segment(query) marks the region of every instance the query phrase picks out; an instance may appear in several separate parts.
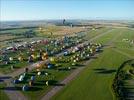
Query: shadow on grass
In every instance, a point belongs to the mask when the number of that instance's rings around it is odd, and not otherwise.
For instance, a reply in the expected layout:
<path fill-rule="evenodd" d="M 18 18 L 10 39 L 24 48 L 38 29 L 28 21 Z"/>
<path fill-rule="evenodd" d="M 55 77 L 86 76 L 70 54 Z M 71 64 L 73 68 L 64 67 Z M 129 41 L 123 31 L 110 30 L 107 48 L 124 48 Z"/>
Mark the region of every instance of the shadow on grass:
<path fill-rule="evenodd" d="M 116 70 L 115 69 L 111 69 L 101 68 L 96 68 L 98 69 L 94 69 L 96 73 L 101 74 L 110 74 L 116 72 Z"/>
<path fill-rule="evenodd" d="M 105 44 L 104 43 L 103 47 L 106 47 L 111 45 Z"/>
<path fill-rule="evenodd" d="M 6 79 L 10 79 L 12 77 L 8 76 L 2 76 L 4 77 L 0 77 L 0 80 Z"/>
<path fill-rule="evenodd" d="M 129 87 L 128 85 L 128 87 L 124 87 L 124 89 L 131 90 L 129 91 L 134 90 L 134 84 L 133 87 Z"/>
<path fill-rule="evenodd" d="M 2 82 L 7 79 L 10 79 L 12 77 L 8 76 L 4 76 L 0 77 L 0 82 Z"/>
<path fill-rule="evenodd" d="M 97 71 L 102 71 L 106 69 L 104 68 L 97 68 L 93 70 Z"/>
<path fill-rule="evenodd" d="M 74 54 L 72 53 L 68 54 L 63 56 L 72 56 Z"/>
<path fill-rule="evenodd" d="M 76 66 L 81 67 L 85 67 L 85 65 L 83 64 L 76 64 Z"/>
<path fill-rule="evenodd" d="M 28 91 L 39 91 L 43 89 L 39 87 L 32 86 L 31 88 L 30 86 Z"/>
<path fill-rule="evenodd" d="M 3 89 L 11 91 L 15 91 L 22 90 L 22 88 L 20 87 L 6 87 Z"/>
<path fill-rule="evenodd" d="M 35 85 L 33 86 L 44 86 L 45 84 L 45 82 L 38 82 L 33 84 Z"/>
<path fill-rule="evenodd" d="M 90 59 L 97 59 L 99 57 L 91 56 Z"/>
<path fill-rule="evenodd" d="M 64 67 L 66 68 L 58 68 L 58 71 L 69 71 L 73 68 L 69 69 L 67 68 L 69 67 Z"/>
<path fill-rule="evenodd" d="M 54 86 L 64 86 L 66 84 L 58 83 L 58 81 L 54 80 L 53 80 L 49 80 L 49 85 Z"/>
<path fill-rule="evenodd" d="M 1 80 L 0 78 L 0 82 L 3 82 L 5 80 Z"/>
<path fill-rule="evenodd" d="M 22 87 L 7 87 L 3 88 L 0 88 L 0 89 L 4 90 L 13 91 L 21 91 L 22 89 Z M 30 87 L 29 87 L 28 91 L 38 91 L 42 90 L 42 88 L 34 86 Z"/>
<path fill-rule="evenodd" d="M 133 91 L 129 91 L 126 89 L 123 91 L 125 100 L 134 100 L 131 98 L 134 98 L 134 92 Z"/>

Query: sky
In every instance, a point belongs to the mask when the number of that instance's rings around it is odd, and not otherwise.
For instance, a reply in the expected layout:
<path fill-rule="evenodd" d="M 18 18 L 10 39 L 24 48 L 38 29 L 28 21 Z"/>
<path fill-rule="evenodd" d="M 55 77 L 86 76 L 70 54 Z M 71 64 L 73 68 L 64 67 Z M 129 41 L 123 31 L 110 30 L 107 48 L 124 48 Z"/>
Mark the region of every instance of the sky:
<path fill-rule="evenodd" d="M 58 19 L 90 19 L 109 19 L 120 20 L 124 19 L 129 20 L 134 20 L 134 0 L 0 0 L 0 21 L 22 20 L 39 20 Z"/>

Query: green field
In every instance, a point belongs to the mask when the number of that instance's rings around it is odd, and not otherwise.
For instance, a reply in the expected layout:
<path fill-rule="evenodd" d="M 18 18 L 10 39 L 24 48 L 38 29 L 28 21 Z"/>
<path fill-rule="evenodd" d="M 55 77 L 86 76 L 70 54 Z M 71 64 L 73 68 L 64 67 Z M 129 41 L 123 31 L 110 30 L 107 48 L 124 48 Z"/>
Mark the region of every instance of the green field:
<path fill-rule="evenodd" d="M 132 39 L 132 37 L 134 37 L 133 31 L 129 29 L 114 29 L 114 30 L 110 32 L 110 33 L 103 36 L 96 40 L 95 41 L 110 45 L 115 48 L 107 48 L 103 50 L 103 51 L 98 58 L 93 61 L 88 65 L 86 67 L 79 75 L 79 77 L 78 77 L 69 84 L 65 86 L 65 88 L 58 93 L 53 97 L 51 98 L 54 100 L 82 100 L 80 99 L 89 100 L 91 97 L 91 100 L 112 100 L 117 98 L 114 95 L 112 87 L 112 83 L 116 72 L 118 68 L 122 63 L 130 58 L 123 54 L 117 52 L 113 50 L 116 48 L 122 50 L 122 52 L 124 52 L 133 57 L 132 55 L 134 54 L 134 49 L 133 51 L 134 46 L 129 46 L 129 45 L 128 41 L 127 43 L 122 42 L 122 39 L 125 38 Z M 131 50 L 131 52 L 127 52 L 125 49 Z M 116 43 L 120 41 L 120 45 L 119 43 Z"/>
<path fill-rule="evenodd" d="M 99 29 L 93 30 L 88 30 L 86 35 L 83 40 L 89 40 L 97 36 L 99 36 L 97 38 L 93 39 L 92 43 L 100 43 L 105 46 L 104 47 L 102 51 L 97 58 L 94 58 L 92 62 L 85 66 L 84 65 L 85 69 L 80 72 L 78 76 L 68 84 L 64 86 L 65 87 L 54 96 L 53 95 L 52 100 L 82 100 L 80 99 L 87 100 L 114 100 L 116 99 L 115 94 L 112 87 L 113 81 L 115 77 L 117 71 L 121 64 L 125 61 L 134 58 L 134 44 L 131 43 L 134 38 L 134 30 L 133 30 L 126 28 L 110 28 L 104 27 Z M 68 68 L 68 66 L 72 67 L 73 70 L 70 71 L 64 71 L 66 70 L 61 71 L 57 71 L 57 67 L 56 69 L 44 69 L 40 71 L 44 72 L 42 73 L 47 72 L 51 74 L 46 77 L 45 75 L 40 76 L 36 76 L 36 81 L 34 86 L 31 90 L 23 92 L 20 93 L 22 93 L 31 100 L 35 100 L 39 99 L 45 94 L 51 90 L 55 85 L 46 86 L 45 83 L 48 80 L 52 80 L 57 83 L 61 81 L 66 78 L 69 74 L 75 70 L 77 70 L 77 66 L 73 67 L 72 66 L 70 62 L 67 63 L 59 63 L 57 64 L 62 64 L 62 68 Z M 27 79 L 29 79 L 19 84 L 14 85 L 17 87 L 21 87 L 25 84 L 28 84 L 28 81 L 32 75 L 36 75 L 37 74 L 35 70 L 33 70 L 27 74 Z M 3 72 L 7 73 L 12 72 L 10 68 L 10 64 L 9 66 L 5 66 L 2 68 L 0 68 L 1 72 Z M 23 63 L 18 63 L 18 66 L 16 63 L 16 68 L 18 69 L 22 67 L 24 67 L 29 64 L 25 62 L 21 62 Z M 1 91 L 0 97 L 2 95 L 4 99 L 5 95 L 3 91 L 2 90 L 5 86 L 1 85 Z M 43 49 L 46 47 L 43 45 L 39 45 L 35 48 L 37 49 L 41 48 Z M 15 53 L 17 54 L 10 54 L 10 56 L 13 56 L 17 58 L 19 53 Z M 50 45 L 50 51 L 54 49 L 54 45 Z M 26 51 L 21 52 L 25 55 L 26 55 Z M 56 47 L 60 49 L 61 46 Z M 68 56 L 64 58 L 68 59 Z M 25 30 L 21 30 L 19 31 L 23 31 Z M 5 98 L 5 100 L 7 99 L 9 98 Z M 72 54 L 70 57 L 73 56 Z M 76 41 L 75 38 L 74 41 Z M 20 88 L 19 91 L 21 91 Z M 17 78 L 20 76 L 16 77 Z"/>
<path fill-rule="evenodd" d="M 4 91 L 2 91 L 5 86 L 6 85 L 0 82 L 0 99 L 3 100 L 9 100 L 8 96 L 6 95 Z M 0 81 L 2 81 L 1 79 Z"/>
<path fill-rule="evenodd" d="M 84 100 L 88 100 L 88 98 L 92 98 L 92 100 L 112 100 L 114 98 L 114 94 L 112 92 L 112 87 L 111 87 L 113 79 L 114 79 L 114 74 L 115 74 L 118 67 L 122 62 L 128 59 L 127 57 L 119 54 L 110 49 L 105 49 L 105 51 L 101 54 L 100 55 L 97 59 L 91 62 L 84 71 L 80 73 L 79 77 L 66 86 L 66 87 L 55 96 L 54 95 L 53 100 L 72 100 L 77 99 L 79 100 L 83 98 Z M 74 95 L 75 94 L 77 95 Z"/>
<path fill-rule="evenodd" d="M 46 72 L 50 74 L 47 76 L 44 74 L 40 75 L 42 76 L 37 76 L 37 72 L 36 70 L 30 71 L 32 72 L 27 73 L 27 75 L 25 79 L 25 81 L 21 82 L 18 84 L 16 84 L 16 87 L 21 87 L 25 84 L 28 84 L 28 82 L 31 76 L 35 75 L 36 77 L 36 79 L 34 83 L 34 86 L 28 91 L 23 92 L 27 97 L 33 100 L 37 100 L 37 98 L 40 98 L 46 93 L 53 87 L 59 85 L 59 86 L 63 84 L 60 84 L 60 80 L 61 81 L 65 78 L 72 72 L 74 71 L 72 70 L 76 70 L 79 66 L 77 66 L 78 65 L 82 66 L 85 61 L 85 59 L 81 57 L 78 57 L 82 60 L 79 60 L 79 63 L 78 61 L 76 66 L 75 66 L 72 65 L 73 61 L 72 62 L 71 57 L 73 57 L 80 53 L 78 52 L 75 53 L 67 56 L 62 56 L 61 55 L 62 59 L 54 62 L 52 63 L 60 65 L 60 66 L 55 67 L 51 69 L 42 68 L 41 71 L 43 73 L 45 73 Z M 45 82 L 48 81 L 50 82 L 50 85 L 48 86 L 46 86 Z M 88 49 L 86 50 L 85 51 L 85 52 L 89 52 L 89 49 Z M 68 69 L 69 66 L 72 69 Z M 54 58 L 57 59 L 59 58 Z"/>

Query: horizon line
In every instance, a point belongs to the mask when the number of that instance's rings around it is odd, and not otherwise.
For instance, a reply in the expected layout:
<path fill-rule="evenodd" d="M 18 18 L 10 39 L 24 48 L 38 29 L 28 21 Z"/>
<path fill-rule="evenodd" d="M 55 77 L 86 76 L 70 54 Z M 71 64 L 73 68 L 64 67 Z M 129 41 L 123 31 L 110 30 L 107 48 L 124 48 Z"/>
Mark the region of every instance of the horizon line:
<path fill-rule="evenodd" d="M 60 19 L 56 18 L 54 19 L 30 19 L 32 20 L 28 19 L 24 19 L 14 20 L 0 20 L 0 22 L 5 22 L 18 21 L 47 21 L 56 20 L 54 21 L 59 20 L 64 20 L 62 19 L 71 20 L 116 20 L 114 21 L 118 20 L 116 21 L 120 20 L 118 21 L 122 20 L 126 21 L 124 20 L 129 21 L 134 21 L 134 17 L 133 19 L 131 18 L 132 19 L 128 18 L 124 18 L 120 19 L 121 18 L 114 18 L 116 19 L 112 18 L 58 18 Z"/>

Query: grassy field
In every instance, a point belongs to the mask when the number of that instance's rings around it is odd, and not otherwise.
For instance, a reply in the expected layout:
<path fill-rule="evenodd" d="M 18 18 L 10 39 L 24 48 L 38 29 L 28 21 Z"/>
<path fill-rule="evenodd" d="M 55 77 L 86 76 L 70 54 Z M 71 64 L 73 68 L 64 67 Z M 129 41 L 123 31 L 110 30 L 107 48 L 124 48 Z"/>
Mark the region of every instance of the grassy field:
<path fill-rule="evenodd" d="M 115 96 L 113 92 L 112 85 L 115 74 L 118 68 L 122 63 L 123 62 L 131 58 L 127 56 L 124 54 L 128 54 L 130 56 L 134 56 L 134 44 L 130 44 L 130 42 L 134 37 L 134 33 L 133 35 L 134 30 L 122 28 L 102 28 L 94 30 L 89 30 L 86 35 L 85 39 L 88 40 L 100 34 L 108 32 L 109 33 L 105 34 L 98 38 L 93 41 L 94 42 L 101 43 L 107 46 L 112 46 L 104 49 L 97 58 L 92 61 L 89 65 L 85 66 L 86 68 L 81 72 L 77 78 L 67 85 L 58 93 L 53 97 L 52 96 L 52 100 L 82 100 L 80 99 L 89 100 L 90 97 L 91 99 L 92 100 L 111 100 L 115 99 Z M 50 90 L 54 85 L 46 86 L 45 85 L 45 80 L 49 80 L 51 79 L 55 81 L 59 81 L 63 80 L 66 76 L 70 74 L 73 71 L 63 71 L 57 72 L 57 70 L 47 69 L 45 69 L 44 72 L 47 72 L 53 75 L 51 75 L 47 77 L 45 76 L 38 77 L 37 75 L 36 79 L 37 83 L 36 84 L 32 90 L 26 92 L 22 92 L 31 100 L 37 100 L 37 98 L 42 98 L 43 94 Z M 57 32 L 61 32 L 66 29 L 61 30 L 58 26 L 58 28 L 55 27 L 51 27 L 44 31 L 50 33 L 52 30 L 56 34 Z M 33 71 L 29 73 L 29 77 L 31 77 L 31 75 L 35 75 L 34 69 Z M 28 82 L 16 85 L 16 86 L 20 87 Z M 63 64 L 63 68 L 64 67 L 70 66 L 70 62 L 68 66 L 68 64 Z M 116 49 L 124 53 L 118 53 L 115 49 Z M 0 96 L 5 94 L 2 91 Z M 129 39 L 126 41 L 122 40 L 124 39 Z M 8 68 L 3 70 L 9 70 L 9 66 Z M 24 66 L 26 65 L 28 64 L 24 64 Z M 68 29 L 67 32 L 69 32 Z M 19 64 L 18 67 L 19 69 Z"/>
<path fill-rule="evenodd" d="M 41 98 L 46 92 L 47 94 L 47 90 L 48 92 L 52 87 L 57 86 L 63 85 L 59 83 L 61 81 L 70 74 L 73 70 L 78 68 L 80 66 L 75 65 L 77 66 L 72 66 L 72 62 L 74 61 L 70 60 L 70 59 L 78 54 L 80 53 L 78 52 L 75 53 L 67 56 L 62 56 L 62 59 L 55 62 L 55 64 L 61 65 L 59 67 L 55 67 L 51 69 L 46 69 L 46 68 L 41 70 L 42 72 L 43 73 L 47 72 L 48 73 L 50 74 L 47 76 L 44 74 L 40 75 L 42 76 L 38 76 L 36 75 L 37 73 L 36 69 L 35 71 L 34 69 L 33 71 L 28 73 L 27 76 L 27 78 L 25 78 L 25 81 L 21 83 L 16 85 L 16 87 L 21 87 L 25 84 L 28 84 L 28 78 L 30 79 L 31 76 L 34 75 L 36 76 L 35 84 L 33 85 L 35 86 L 31 87 L 33 88 L 25 92 L 23 92 L 28 98 L 33 100 L 37 100 L 37 98 Z M 79 65 L 83 65 L 84 61 L 85 62 L 84 58 L 82 58 L 80 57 L 81 60 L 78 62 L 76 63 Z M 48 81 L 52 83 L 48 86 L 45 85 L 45 82 Z M 88 49 L 86 50 L 85 51 L 85 52 L 89 52 L 89 49 Z M 68 69 L 69 66 L 72 69 Z"/>
<path fill-rule="evenodd" d="M 52 33 L 52 35 L 60 36 L 62 36 L 66 34 L 67 35 L 71 35 L 78 32 L 84 31 L 87 30 L 81 27 L 75 27 L 63 26 L 59 26 L 52 25 L 48 26 L 41 27 L 35 31 L 38 32 L 40 36 L 49 35 L 51 35 L 51 31 Z"/>
<path fill-rule="evenodd" d="M 113 88 L 116 94 L 117 98 L 121 99 L 120 100 L 124 99 L 125 100 L 133 100 L 134 98 L 134 61 L 133 59 L 129 59 L 131 60 L 128 60 L 122 63 L 117 72 L 115 76 L 115 78 L 113 84 L 114 87 Z"/>
<path fill-rule="evenodd" d="M 85 100 L 89 100 L 90 97 L 91 99 L 92 100 L 111 100 L 115 99 L 114 92 L 113 94 L 112 87 L 112 83 L 116 72 L 121 63 L 125 61 L 129 59 L 131 59 L 125 55 L 122 54 L 114 51 L 113 48 L 106 48 L 98 58 L 93 61 L 87 66 L 86 67 L 83 72 L 80 73 L 79 77 L 78 77 L 69 84 L 62 90 L 53 97 L 52 96 L 52 100 L 75 100 L 73 99 L 79 100 L 83 99 Z M 104 44 L 110 43 L 112 41 L 111 45 L 117 47 L 119 50 L 122 46 L 123 47 L 123 51 L 124 53 L 124 48 L 128 49 L 132 49 L 134 47 L 128 48 L 130 47 L 126 47 L 130 44 L 126 44 L 126 46 L 123 45 L 125 45 L 123 41 L 119 44 L 115 43 L 118 41 L 122 41 L 122 38 L 127 38 L 131 39 L 133 38 L 130 38 L 134 36 L 134 34 L 132 34 L 133 31 L 126 29 L 114 29 L 114 30 L 110 32 L 110 33 L 103 36 L 96 40 L 94 41 L 99 42 L 100 42 Z M 131 55 L 133 52 L 125 52 Z"/>
<path fill-rule="evenodd" d="M 96 36 L 104 33 L 108 31 L 109 30 L 111 30 L 111 28 L 103 27 L 102 28 L 93 30 L 89 29 L 91 30 L 87 31 L 87 36 L 85 38 L 88 40 Z"/>
<path fill-rule="evenodd" d="M 113 42 L 113 45 L 117 47 L 116 48 L 122 51 L 131 55 L 132 56 L 134 56 L 134 44 L 131 44 L 132 39 L 133 41 L 134 39 L 134 30 L 128 29 L 120 29 L 122 32 L 120 36 Z M 128 39 L 128 41 L 124 41 L 123 39 Z M 131 41 L 129 41 L 130 39 Z"/>
<path fill-rule="evenodd" d="M 112 100 L 114 96 L 112 92 L 112 87 L 111 87 L 114 76 L 115 73 L 118 68 L 122 62 L 128 59 L 127 57 L 119 54 L 110 49 L 105 49 L 105 51 L 101 54 L 100 55 L 97 59 L 90 63 L 91 64 L 85 67 L 87 67 L 84 71 L 80 73 L 79 77 L 78 77 L 68 85 L 61 91 L 55 96 L 54 95 L 53 100 L 72 100 L 76 99 L 79 100 L 83 99 L 85 100 L 89 100 L 89 98 L 92 98 L 92 100 Z"/>
<path fill-rule="evenodd" d="M 49 38 L 55 38 L 63 36 L 66 34 L 66 35 L 70 35 L 74 34 L 73 35 L 78 32 L 84 31 L 87 30 L 81 27 L 72 27 L 72 28 L 68 26 L 63 26 L 47 25 L 49 26 L 44 26 L 37 28 L 23 28 L 4 30 L 0 30 L 0 48 L 2 48 L 12 45 L 12 42 L 17 40 L 18 41 L 27 42 L 38 39 Z M 34 36 L 30 38 L 26 38 L 24 35 L 25 31 L 26 32 L 30 30 L 32 30 L 34 32 Z"/>
<path fill-rule="evenodd" d="M 44 72 L 46 72 L 50 74 L 51 75 L 46 76 L 44 75 L 40 76 L 36 76 L 36 81 L 34 87 L 32 87 L 32 89 L 28 91 L 24 92 L 23 91 L 24 95 L 25 95 L 31 100 L 36 100 L 42 97 L 44 93 L 45 93 L 50 90 L 54 85 L 55 87 L 57 83 L 57 86 L 59 84 L 60 86 L 59 81 L 60 81 L 66 77 L 70 72 L 71 74 L 71 71 L 59 71 L 57 72 L 56 70 L 48 69 L 49 70 L 44 70 Z M 46 85 L 46 81 L 49 80 L 50 81 L 51 79 L 51 85 L 47 86 Z M 34 74 L 34 70 L 33 73 L 31 72 L 32 73 L 29 77 L 32 75 L 37 75 L 35 74 L 36 73 L 36 70 L 35 72 Z M 17 85 L 20 86 L 21 86 L 21 84 Z M 22 84 L 26 84 L 28 83 L 24 83 Z"/>
<path fill-rule="evenodd" d="M 9 100 L 8 96 L 3 92 L 5 91 L 2 91 L 5 86 L 5 84 L 1 83 L 2 80 L 0 80 L 0 96 L 0 100 Z"/>
<path fill-rule="evenodd" d="M 10 30 L 0 30 L 0 48 L 3 48 L 9 46 L 10 43 L 8 42 L 18 39 L 25 37 L 23 35 L 24 31 L 25 32 L 29 30 L 30 29 L 14 29 Z"/>

